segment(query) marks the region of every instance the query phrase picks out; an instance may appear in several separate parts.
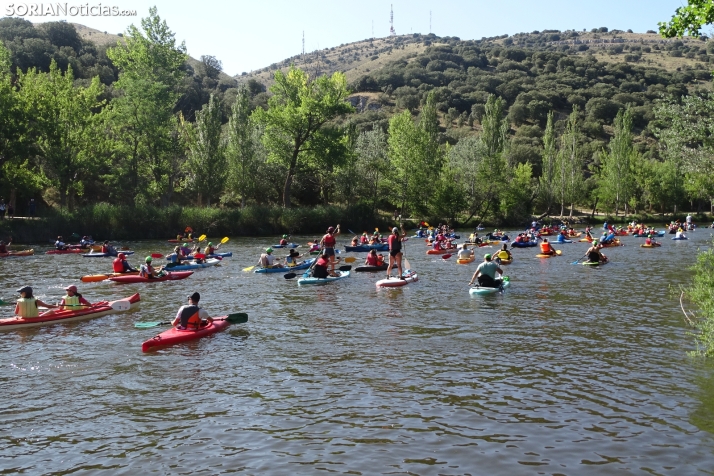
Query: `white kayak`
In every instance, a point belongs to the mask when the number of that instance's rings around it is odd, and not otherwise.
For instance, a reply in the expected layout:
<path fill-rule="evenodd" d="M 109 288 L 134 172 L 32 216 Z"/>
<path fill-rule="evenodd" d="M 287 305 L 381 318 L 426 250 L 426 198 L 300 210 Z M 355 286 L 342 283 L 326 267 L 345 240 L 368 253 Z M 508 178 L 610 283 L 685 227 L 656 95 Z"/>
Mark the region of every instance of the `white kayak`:
<path fill-rule="evenodd" d="M 395 277 L 391 277 L 380 280 L 376 282 L 376 287 L 399 287 L 404 286 L 410 283 L 418 281 L 418 275 L 415 271 L 407 270 L 403 274 L 403 278 Z"/>
<path fill-rule="evenodd" d="M 470 288 L 469 293 L 472 295 L 477 294 L 482 295 L 489 294 L 493 294 L 501 291 L 501 287 L 494 288 L 492 287 L 487 287 L 478 286 Z M 510 286 L 510 280 L 506 275 L 503 279 L 503 283 L 502 288 L 504 289 Z"/>

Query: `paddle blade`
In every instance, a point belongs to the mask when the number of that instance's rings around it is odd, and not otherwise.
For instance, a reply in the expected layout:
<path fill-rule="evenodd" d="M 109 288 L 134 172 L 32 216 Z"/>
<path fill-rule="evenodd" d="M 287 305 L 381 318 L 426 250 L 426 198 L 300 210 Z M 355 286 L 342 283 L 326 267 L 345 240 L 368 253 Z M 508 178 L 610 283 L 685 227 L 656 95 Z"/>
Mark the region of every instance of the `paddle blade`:
<path fill-rule="evenodd" d="M 225 319 L 227 321 L 232 324 L 244 323 L 248 321 L 248 317 L 247 313 L 233 313 L 228 315 Z"/>
<path fill-rule="evenodd" d="M 118 300 L 120 301 L 115 301 L 111 303 L 112 310 L 113 309 L 117 311 L 127 311 L 131 309 L 131 304 L 129 301 L 125 300 Z"/>
<path fill-rule="evenodd" d="M 169 321 L 165 321 L 161 322 L 143 322 L 135 323 L 133 327 L 143 329 L 146 328 L 151 328 L 165 325 L 169 325 L 172 323 Z"/>
<path fill-rule="evenodd" d="M 256 266 L 256 265 L 252 266 L 251 266 L 243 269 L 244 272 L 249 272 L 253 270 Z"/>
<path fill-rule="evenodd" d="M 452 255 L 453 254 L 444 254 L 446 255 L 442 255 L 442 259 L 445 260 L 449 259 Z"/>
<path fill-rule="evenodd" d="M 164 257 L 164 255 L 160 253 L 152 253 L 151 256 L 152 258 L 159 259 Z"/>
<path fill-rule="evenodd" d="M 340 271 L 349 271 L 353 268 L 352 267 L 351 265 L 343 265 L 345 266 L 341 266 L 337 269 Z"/>
<path fill-rule="evenodd" d="M 562 250 L 557 250 L 556 249 L 555 254 L 559 256 L 562 255 Z"/>
<path fill-rule="evenodd" d="M 297 275 L 297 274 L 293 272 L 290 272 L 283 275 L 284 279 L 292 279 L 296 277 Z"/>
<path fill-rule="evenodd" d="M 206 236 L 207 235 L 204 234 L 200 235 L 198 241 L 201 242 L 205 240 L 206 240 Z"/>
<path fill-rule="evenodd" d="M 228 242 L 229 241 L 229 237 L 225 237 L 219 242 L 222 244 L 224 244 Z"/>
<path fill-rule="evenodd" d="M 347 263 L 354 263 L 356 260 L 356 258 L 354 257 L 348 257 L 343 260 Z"/>

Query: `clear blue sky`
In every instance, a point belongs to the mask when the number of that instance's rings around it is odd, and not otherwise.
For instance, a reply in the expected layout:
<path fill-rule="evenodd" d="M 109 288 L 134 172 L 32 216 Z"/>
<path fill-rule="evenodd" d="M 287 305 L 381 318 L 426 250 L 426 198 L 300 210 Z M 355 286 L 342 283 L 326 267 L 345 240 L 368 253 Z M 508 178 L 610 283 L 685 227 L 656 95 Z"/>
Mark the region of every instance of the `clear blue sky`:
<path fill-rule="evenodd" d="M 140 19 L 148 15 L 149 5 L 156 5 L 160 16 L 166 20 L 179 42 L 184 40 L 190 56 L 213 55 L 222 61 L 225 72 L 232 75 L 261 68 L 301 52 L 303 30 L 306 51 L 362 40 L 372 36 L 383 37 L 389 34 L 390 2 L 371 0 L 356 1 L 292 0 L 218 2 L 214 1 L 162 0 L 147 3 L 136 0 L 70 0 L 67 5 L 91 5 L 115 6 L 122 10 L 137 10 L 137 17 L 67 16 L 23 16 L 33 22 L 63 19 L 112 33 L 124 32 L 131 23 L 140 26 Z M 393 3 L 396 34 L 429 33 L 431 10 L 431 31 L 439 36 L 457 36 L 463 40 L 547 29 L 588 29 L 605 26 L 611 29 L 631 30 L 638 32 L 657 29 L 657 22 L 669 20 L 677 7 L 687 3 L 682 0 L 459 0 L 400 0 Z M 31 5 L 31 0 L 0 0 L 0 14 L 7 16 L 8 5 Z M 54 4 L 58 0 L 46 1 Z"/>

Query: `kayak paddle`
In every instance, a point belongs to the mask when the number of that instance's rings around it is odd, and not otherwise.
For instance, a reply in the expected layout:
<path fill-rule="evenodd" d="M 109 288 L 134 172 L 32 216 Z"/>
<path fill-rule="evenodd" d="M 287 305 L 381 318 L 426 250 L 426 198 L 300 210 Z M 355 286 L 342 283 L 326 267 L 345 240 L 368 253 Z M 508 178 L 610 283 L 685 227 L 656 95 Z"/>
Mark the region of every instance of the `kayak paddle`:
<path fill-rule="evenodd" d="M 228 242 L 229 241 L 229 237 L 225 237 L 219 242 L 222 244 L 224 244 Z"/>
<path fill-rule="evenodd" d="M 577 260 L 570 264 L 574 265 L 576 264 L 581 260 L 587 256 L 587 253 L 581 257 Z"/>
<path fill-rule="evenodd" d="M 207 235 L 203 234 L 199 237 L 198 241 L 201 242 L 205 240 L 206 240 L 206 236 Z"/>
<path fill-rule="evenodd" d="M 225 320 L 232 324 L 244 323 L 248 321 L 248 317 L 247 313 L 234 313 L 229 315 L 225 318 L 213 319 L 216 321 Z M 161 322 L 143 322 L 135 323 L 135 328 L 151 328 L 160 326 L 165 325 L 171 325 L 171 321 L 163 321 Z"/>
<path fill-rule="evenodd" d="M 156 259 L 163 258 L 164 256 L 163 254 L 159 253 L 153 253 L 152 252 L 151 257 Z"/>
<path fill-rule="evenodd" d="M 444 254 L 443 256 L 442 254 L 442 259 L 445 260 L 449 259 L 452 255 L 453 254 Z"/>
<path fill-rule="evenodd" d="M 356 260 L 356 258 L 354 257 L 348 257 L 343 260 L 347 263 L 354 263 Z"/>
<path fill-rule="evenodd" d="M 252 265 L 254 266 L 247 267 L 243 269 L 243 272 L 249 272 L 253 270 L 257 265 Z"/>

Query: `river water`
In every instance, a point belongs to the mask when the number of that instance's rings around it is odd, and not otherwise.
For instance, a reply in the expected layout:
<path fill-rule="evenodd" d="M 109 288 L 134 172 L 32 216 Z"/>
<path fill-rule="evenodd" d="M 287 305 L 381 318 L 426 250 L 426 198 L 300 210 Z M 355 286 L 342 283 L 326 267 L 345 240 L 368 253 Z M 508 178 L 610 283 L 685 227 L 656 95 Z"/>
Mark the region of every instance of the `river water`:
<path fill-rule="evenodd" d="M 54 303 L 72 283 L 91 301 L 119 298 L 140 291 L 143 303 L 138 311 L 74 323 L 0 333 L 0 392 L 6 405 L 0 410 L 0 472 L 4 474 L 216 474 L 232 472 L 251 474 L 474 474 L 497 475 L 540 474 L 712 474 L 714 470 L 714 364 L 686 356 L 693 346 L 671 286 L 688 282 L 697 248 L 707 246 L 710 230 L 698 230 L 689 241 L 672 241 L 665 235 L 662 249 L 640 249 L 641 238 L 623 237 L 624 247 L 606 249 L 612 263 L 596 269 L 570 264 L 585 252 L 586 243 L 561 244 L 562 258 L 535 259 L 536 249 L 515 249 L 515 263 L 504 268 L 513 283 L 503 295 L 469 296 L 467 284 L 478 262 L 466 265 L 428 255 L 421 239 L 407 241 L 406 256 L 421 279 L 403 288 L 377 290 L 374 284 L 383 274 L 354 273 L 347 279 L 322 287 L 302 286 L 277 274 L 263 275 L 243 272 L 272 238 L 234 238 L 222 248 L 235 253 L 218 268 L 199 270 L 187 280 L 152 284 L 79 283 L 80 275 L 110 271 L 110 260 L 63 255 L 0 260 L 0 289 L 5 300 L 15 298 L 14 289 L 30 283 L 39 298 Z M 247 311 L 250 320 L 211 337 L 145 355 L 140 344 L 162 329 L 134 329 L 134 322 L 167 320 L 198 289 L 202 306 L 213 315 Z M 169 253 L 170 246 L 162 242 L 125 243 L 138 251 L 131 261 L 152 252 Z M 313 237 L 295 237 L 303 243 Z"/>

